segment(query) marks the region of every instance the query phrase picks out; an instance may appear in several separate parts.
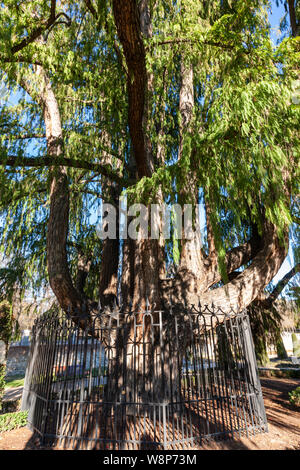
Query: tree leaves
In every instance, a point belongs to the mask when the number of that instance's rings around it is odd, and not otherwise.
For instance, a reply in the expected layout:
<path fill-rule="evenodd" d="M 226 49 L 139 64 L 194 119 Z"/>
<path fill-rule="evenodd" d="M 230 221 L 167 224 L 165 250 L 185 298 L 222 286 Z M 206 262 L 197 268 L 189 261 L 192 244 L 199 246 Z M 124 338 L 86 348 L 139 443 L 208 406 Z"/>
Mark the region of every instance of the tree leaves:
<path fill-rule="evenodd" d="M 292 104 L 293 82 L 297 79 L 299 56 L 299 40 L 286 38 L 275 50 L 270 39 L 266 13 L 267 1 L 214 1 L 206 2 L 162 0 L 151 4 L 153 34 L 151 39 L 144 39 L 148 75 L 151 79 L 151 89 L 148 94 L 149 108 L 147 131 L 155 161 L 155 168 L 152 177 L 141 179 L 127 189 L 128 196 L 135 200 L 151 202 L 162 188 L 165 200 L 176 202 L 178 188 L 189 188 L 192 181 L 209 193 L 216 212 L 215 231 L 220 259 L 224 259 L 225 249 L 234 244 L 251 209 L 252 222 L 260 223 L 261 207 L 265 208 L 268 218 L 283 229 L 290 223 L 290 202 L 285 193 L 287 187 L 294 196 L 299 188 L 299 107 Z M 24 278 L 45 279 L 45 234 L 48 211 L 48 169 L 12 169 L 5 166 L 5 155 L 44 157 L 45 153 L 45 139 L 35 137 L 26 139 L 18 137 L 44 135 L 45 131 L 38 97 L 41 85 L 36 72 L 39 63 L 46 69 L 59 104 L 63 128 L 65 152 L 69 159 L 80 155 L 83 160 L 107 165 L 128 179 L 132 148 L 128 125 L 127 75 L 122 47 L 117 38 L 110 2 L 103 0 L 92 2 L 97 16 L 82 2 L 67 0 L 60 2 L 60 9 L 70 17 L 70 25 L 59 24 L 40 40 L 31 43 L 13 56 L 10 49 L 29 35 L 39 24 L 38 18 L 49 17 L 49 3 L 36 0 L 25 4 L 12 0 L 1 6 L 0 31 L 0 59 L 1 77 L 7 84 L 10 99 L 1 102 L 0 120 L 2 165 L 0 175 L 1 190 L 0 205 L 1 218 L 0 245 L 9 258 L 16 253 L 25 258 Z M 86 169 L 68 169 L 68 175 L 71 191 L 70 237 L 84 242 L 95 226 L 94 214 L 102 194 L 103 177 Z M 180 67 L 183 60 L 193 66 L 195 102 L 190 129 L 184 133 L 182 158 L 178 162 L 178 152 L 180 127 L 179 96 L 181 83 Z M 20 91 L 25 82 L 31 86 L 31 98 Z M 174 244 L 174 259 L 179 257 L 178 249 Z M 163 146 L 163 158 L 155 158 Z M 69 256 L 75 264 L 74 252 L 70 250 Z"/>

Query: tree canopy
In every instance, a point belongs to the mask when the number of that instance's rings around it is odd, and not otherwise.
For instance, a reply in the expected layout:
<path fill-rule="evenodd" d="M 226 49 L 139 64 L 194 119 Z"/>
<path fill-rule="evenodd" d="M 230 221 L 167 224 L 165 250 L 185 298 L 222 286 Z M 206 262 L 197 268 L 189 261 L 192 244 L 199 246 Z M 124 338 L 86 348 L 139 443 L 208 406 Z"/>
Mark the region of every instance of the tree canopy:
<path fill-rule="evenodd" d="M 5 266 L 0 272 L 0 286 L 3 292 L 13 285 L 36 289 L 50 283 L 63 309 L 78 307 L 87 299 L 91 304 L 106 292 L 118 293 L 119 285 L 131 298 L 139 288 L 141 298 L 159 291 L 178 293 L 178 285 L 190 290 L 205 302 L 225 303 L 226 295 L 233 299 L 231 305 L 247 306 L 274 277 L 287 254 L 289 229 L 299 214 L 299 106 L 294 102 L 295 84 L 299 77 L 299 36 L 286 37 L 276 48 L 272 43 L 268 18 L 269 1 L 263 0 L 224 1 L 162 0 L 42 1 L 23 2 L 9 0 L 0 6 L 0 66 L 1 86 L 0 247 L 5 259 Z M 124 191 L 132 202 L 196 203 L 202 201 L 206 211 L 205 241 L 195 256 L 195 242 L 176 242 L 172 238 L 162 246 L 147 245 L 131 247 L 130 242 L 103 242 L 97 238 L 95 215 L 102 201 L 116 203 Z M 175 265 L 175 277 L 171 283 L 165 271 L 169 264 Z M 125 278 L 134 263 L 135 272 L 125 291 Z"/>

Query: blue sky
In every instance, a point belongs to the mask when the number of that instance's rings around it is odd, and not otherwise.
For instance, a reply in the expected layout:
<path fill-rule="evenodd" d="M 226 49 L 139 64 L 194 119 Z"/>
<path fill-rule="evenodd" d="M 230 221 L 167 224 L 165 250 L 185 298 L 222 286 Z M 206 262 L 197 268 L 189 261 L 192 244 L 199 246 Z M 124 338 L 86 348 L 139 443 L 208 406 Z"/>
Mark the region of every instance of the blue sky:
<path fill-rule="evenodd" d="M 270 21 L 272 29 L 271 36 L 275 46 L 277 41 L 280 37 L 279 30 L 279 26 L 281 18 L 283 17 L 285 13 L 284 7 L 281 3 L 277 8 L 275 0 L 272 0 L 272 11 L 269 16 Z M 275 277 L 274 276 L 273 283 L 276 283 L 290 270 L 293 265 L 294 261 L 292 251 L 290 247 L 288 255 L 280 269 Z"/>
<path fill-rule="evenodd" d="M 275 45 L 280 35 L 278 34 L 280 21 L 283 16 L 284 16 L 285 12 L 284 7 L 281 3 L 279 7 L 276 6 L 276 4 L 275 0 L 272 0 L 272 11 L 269 17 L 272 28 L 272 33 L 271 37 Z"/>

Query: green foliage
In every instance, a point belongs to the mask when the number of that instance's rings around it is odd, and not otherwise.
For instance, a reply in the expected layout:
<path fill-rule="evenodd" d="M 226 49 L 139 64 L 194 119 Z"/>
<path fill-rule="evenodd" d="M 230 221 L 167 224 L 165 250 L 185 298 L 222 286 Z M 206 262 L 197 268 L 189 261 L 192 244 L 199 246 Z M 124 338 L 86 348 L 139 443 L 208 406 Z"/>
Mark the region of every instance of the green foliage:
<path fill-rule="evenodd" d="M 9 413 L 5 413 L 7 414 L 0 415 L 0 433 L 2 432 L 9 431 L 23 427 L 25 427 L 27 423 L 28 412 L 26 411 L 18 411 L 20 412 Z"/>
<path fill-rule="evenodd" d="M 5 383 L 5 387 L 6 389 L 9 388 L 19 387 L 24 385 L 24 380 L 25 380 L 24 376 L 13 376 L 15 377 L 10 377 L 6 379 Z"/>
<path fill-rule="evenodd" d="M 250 0 L 197 2 L 189 0 L 151 2 L 153 35 L 150 39 L 144 39 L 148 72 L 153 76 L 153 90 L 148 97 L 150 108 L 147 130 L 155 155 L 159 147 L 163 148 L 164 160 L 156 159 L 154 175 L 132 184 L 129 170 L 131 143 L 128 125 L 127 73 L 121 47 L 116 40 L 116 31 L 110 2 L 97 2 L 98 20 L 87 11 L 85 2 L 60 1 L 57 13 L 66 15 L 39 41 L 34 41 L 19 53 L 12 55 L 11 48 L 30 35 L 50 15 L 50 2 L 36 0 L 28 3 L 11 0 L 1 5 L 0 26 L 0 80 L 8 95 L 1 100 L 0 115 L 2 165 L 0 171 L 0 249 L 7 263 L 0 271 L 0 294 L 8 298 L 16 288 L 38 290 L 47 286 L 46 253 L 46 234 L 49 209 L 49 168 L 11 168 L 4 166 L 7 156 L 21 157 L 25 155 L 44 156 L 46 152 L 45 129 L 39 99 L 41 81 L 33 67 L 41 63 L 48 74 L 60 108 L 63 131 L 64 156 L 105 164 L 109 155 L 110 167 L 124 177 L 124 188 L 135 201 L 152 202 L 162 188 L 165 200 L 175 202 L 179 190 L 189 188 L 192 175 L 198 186 L 206 191 L 215 215 L 213 223 L 221 270 L 224 274 L 225 251 L 239 241 L 245 241 L 249 233 L 249 207 L 252 221 L 260 226 L 262 205 L 268 218 L 277 225 L 282 234 L 291 223 L 291 198 L 286 196 L 285 188 L 289 186 L 292 198 L 299 193 L 299 108 L 291 104 L 291 94 L 299 60 L 299 42 L 288 38 L 275 49 L 272 44 L 267 14 L 268 0 Z M 69 241 L 84 247 L 85 254 L 93 254 L 92 276 L 88 279 L 87 294 L 92 297 L 98 284 L 101 246 L 96 236 L 95 214 L 100 205 L 103 179 L 97 172 L 69 168 L 70 205 Z M 183 135 L 183 157 L 178 161 L 179 128 L 181 120 L 178 104 L 181 83 L 180 68 L 182 61 L 193 66 L 195 101 L 191 126 Z M 72 276 L 76 273 L 78 253 L 70 243 L 68 250 Z M 25 81 L 32 86 L 32 99 L 21 88 Z M 171 255 L 176 262 L 181 251 L 175 242 Z"/>
<path fill-rule="evenodd" d="M 0 340 L 4 341 L 7 347 L 10 341 L 12 333 L 12 316 L 11 307 L 8 302 L 4 301 L 0 303 Z"/>
<path fill-rule="evenodd" d="M 2 403 L 2 407 L 1 414 L 3 414 L 15 412 L 20 411 L 21 401 L 21 399 L 16 399 L 18 400 L 11 400 L 5 401 Z"/>
<path fill-rule="evenodd" d="M 291 392 L 289 392 L 289 399 L 291 404 L 295 406 L 300 407 L 300 387 L 297 387 L 296 389 Z"/>

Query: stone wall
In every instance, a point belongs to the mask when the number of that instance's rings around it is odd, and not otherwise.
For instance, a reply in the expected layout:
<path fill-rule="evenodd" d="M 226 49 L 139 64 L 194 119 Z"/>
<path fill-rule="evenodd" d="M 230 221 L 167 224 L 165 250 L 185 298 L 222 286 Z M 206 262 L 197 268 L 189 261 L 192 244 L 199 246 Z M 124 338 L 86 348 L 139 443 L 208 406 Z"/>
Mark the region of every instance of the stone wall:
<path fill-rule="evenodd" d="M 7 377 L 19 375 L 25 375 L 27 363 L 29 352 L 29 346 L 12 346 L 9 348 L 6 367 L 6 375 Z"/>

